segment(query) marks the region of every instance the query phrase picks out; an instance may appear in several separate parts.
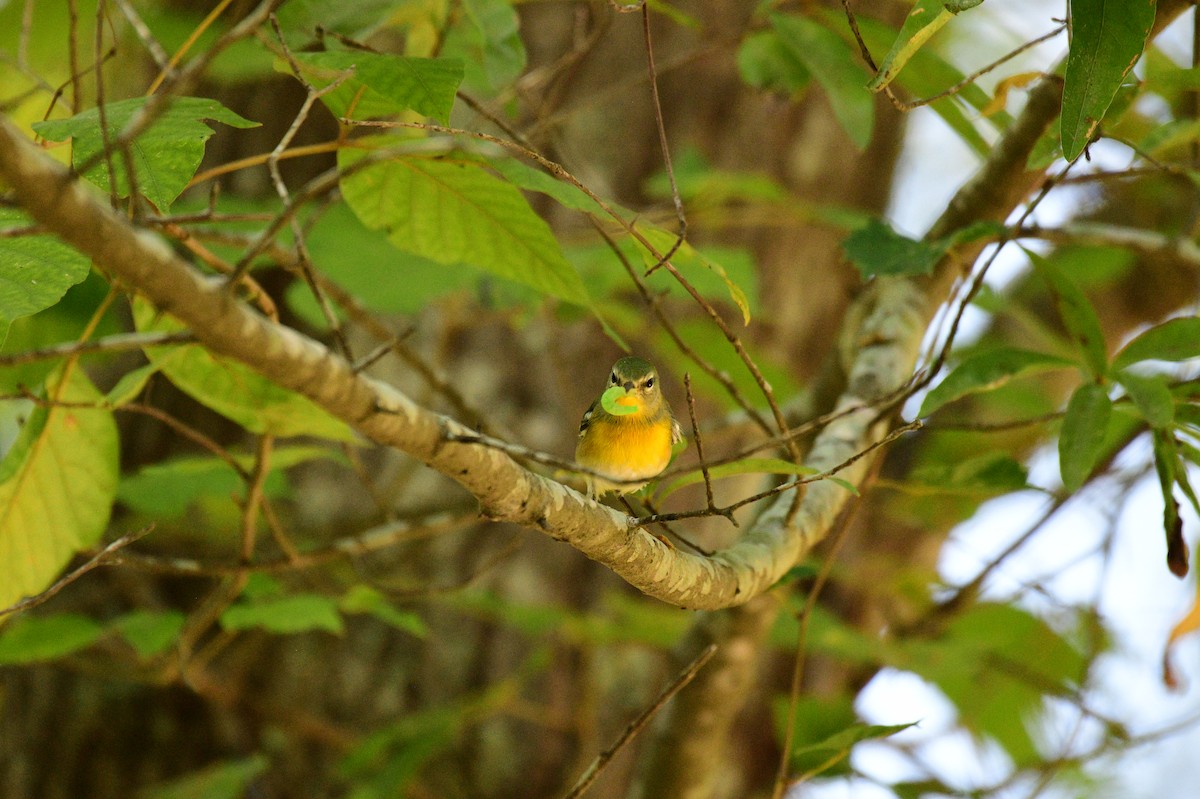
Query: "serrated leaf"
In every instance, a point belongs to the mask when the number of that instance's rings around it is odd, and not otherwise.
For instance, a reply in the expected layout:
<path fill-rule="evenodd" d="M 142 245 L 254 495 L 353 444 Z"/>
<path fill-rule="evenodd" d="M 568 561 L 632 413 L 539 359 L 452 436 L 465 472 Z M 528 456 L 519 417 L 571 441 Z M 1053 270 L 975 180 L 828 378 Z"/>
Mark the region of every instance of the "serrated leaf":
<path fill-rule="evenodd" d="M 863 80 L 866 76 L 855 52 L 839 36 L 820 24 L 806 17 L 792 15 L 772 14 L 770 18 L 772 26 L 791 53 L 803 64 L 826 93 L 837 120 L 856 148 L 863 151 L 872 138 L 874 123 L 874 99 L 863 87 Z"/>
<path fill-rule="evenodd" d="M 90 261 L 73 248 L 48 235 L 0 236 L 0 316 L 0 328 L 5 328 L 12 320 L 36 313 L 56 304 L 70 287 L 83 281 L 89 275 Z M 0 209 L 0 227 L 7 228 L 27 225 L 31 222 L 23 215 Z M 0 330 L 0 343 L 4 342 L 3 330 Z"/>
<path fill-rule="evenodd" d="M 307 80 L 317 88 L 323 88 L 346 74 L 351 74 L 335 89 L 320 98 L 335 116 L 362 119 L 391 116 L 410 110 L 446 123 L 464 73 L 462 60 L 441 58 L 434 59 L 416 58 L 354 50 L 294 54 Z"/>
<path fill-rule="evenodd" d="M 878 73 L 868 84 L 868 89 L 873 92 L 881 91 L 894 80 L 896 76 L 918 50 L 938 31 L 953 18 L 954 13 L 946 7 L 942 0 L 918 0 L 906 18 L 891 48 L 880 63 Z"/>
<path fill-rule="evenodd" d="M 348 426 L 305 397 L 269 381 L 241 363 L 214 355 L 198 343 L 179 346 L 145 348 L 145 354 L 174 385 L 197 401 L 255 433 L 269 433 L 280 438 L 305 435 L 356 444 L 358 437 Z M 182 324 L 155 309 L 147 302 L 139 298 L 132 303 L 135 325 L 140 332 L 175 332 L 185 329 Z"/>
<path fill-rule="evenodd" d="M 1176 362 L 1200 357 L 1200 317 L 1173 318 L 1147 329 L 1132 340 L 1114 356 L 1113 368 L 1121 369 L 1139 361 L 1150 360 L 1158 360 Z"/>
<path fill-rule="evenodd" d="M 1072 27 L 1071 43 L 1065 70 L 1060 131 L 1064 157 L 1071 161 L 1081 154 L 1108 110 L 1124 79 L 1141 55 L 1155 18 L 1155 0 L 1128 0 L 1124 2 L 1109 0 L 1070 0 L 1070 16 Z"/>
<path fill-rule="evenodd" d="M 946 404 L 969 394 L 995 389 L 1017 376 L 1070 367 L 1075 363 L 1064 358 L 1049 354 L 1013 348 L 999 348 L 974 354 L 963 361 L 926 395 L 919 412 L 919 416 L 928 416 Z"/>
<path fill-rule="evenodd" d="M 423 618 L 418 613 L 398 610 L 383 593 L 365 584 L 358 584 L 351 587 L 342 598 L 339 603 L 340 610 L 345 613 L 364 613 L 369 614 L 396 628 L 421 638 L 427 637 L 430 631 Z"/>
<path fill-rule="evenodd" d="M 1068 403 L 1058 443 L 1061 473 L 1064 487 L 1069 492 L 1077 491 L 1093 470 L 1104 447 L 1107 425 L 1112 409 L 1112 405 L 1103 386 L 1093 383 L 1086 383 L 1078 388 L 1072 395 Z"/>
<path fill-rule="evenodd" d="M 1146 376 L 1126 371 L 1117 372 L 1116 379 L 1125 389 L 1127 394 L 1146 420 L 1152 427 L 1161 428 L 1171 425 L 1174 415 L 1174 399 L 1164 377 L 1157 375 Z"/>
<path fill-rule="evenodd" d="M 42 617 L 25 617 L 17 619 L 0 630 L 0 664 L 23 664 L 56 659 L 88 647 L 104 633 L 102 626 L 90 618 L 79 614 L 64 613 Z M 0 599 L 0 606 L 6 606 L 10 603 Z"/>
<path fill-rule="evenodd" d="M 1026 250 L 1026 254 L 1037 271 L 1047 283 L 1055 296 L 1059 313 L 1067 330 L 1081 350 L 1085 363 L 1093 376 L 1098 377 L 1105 375 L 1108 369 L 1107 351 L 1102 329 L 1096 311 L 1076 282 L 1054 263 L 1032 251 Z"/>
<path fill-rule="evenodd" d="M 552 296 L 587 307 L 591 305 L 580 277 L 566 260 L 549 226 L 534 212 L 518 190 L 471 161 L 434 158 L 418 155 L 401 155 L 344 176 L 340 184 L 347 202 L 367 227 L 387 230 L 390 241 L 399 248 L 446 265 L 467 264 L 524 284 Z M 343 149 L 339 154 L 340 167 L 347 170 L 363 156 L 360 151 Z"/>
<path fill-rule="evenodd" d="M 45 589 L 69 561 L 73 553 L 97 543 L 106 528 L 115 495 L 118 471 L 118 444 L 116 427 L 111 411 L 76 407 L 37 407 L 26 420 L 15 441 L 0 463 L 0 608 Z M 58 390 L 61 372 L 56 372 L 47 383 L 53 396 L 65 403 L 94 403 L 101 397 L 80 368 L 73 369 L 62 391 Z"/>
<path fill-rule="evenodd" d="M 779 459 L 761 458 L 747 458 L 732 463 L 716 465 L 708 469 L 711 480 L 744 474 L 775 474 L 805 476 L 817 474 L 818 470 Z M 703 472 L 697 469 L 674 479 L 656 494 L 656 499 L 661 500 L 683 487 L 703 482 Z"/>
<path fill-rule="evenodd" d="M 265 755 L 255 755 L 247 759 L 217 762 L 205 768 L 161 784 L 144 789 L 137 794 L 138 799 L 239 799 L 250 794 L 248 788 L 254 779 L 264 773 L 269 765 Z"/>
<path fill-rule="evenodd" d="M 165 211 L 187 186 L 204 156 L 205 141 L 215 132 L 204 120 L 213 120 L 238 128 L 257 127 L 259 123 L 247 120 L 212 99 L 193 97 L 180 97 L 172 100 L 168 108 L 130 147 L 132 165 L 139 191 L 161 211 Z M 92 108 L 70 118 L 34 123 L 34 130 L 47 139 L 61 141 L 71 138 L 73 142 L 73 163 L 78 167 L 103 151 L 104 141 L 100 127 L 99 110 Z M 109 139 L 114 139 L 147 102 L 147 98 L 140 97 L 107 104 L 105 110 Z M 117 183 L 115 190 L 119 197 L 127 197 L 131 188 L 125 160 L 117 153 L 113 153 L 113 165 Z M 88 180 L 107 192 L 110 188 L 108 167 L 101 161 L 83 174 Z"/>
<path fill-rule="evenodd" d="M 946 251 L 946 245 L 915 240 L 902 235 L 880 220 L 872 218 L 862 227 L 852 232 L 843 242 L 843 249 L 847 257 L 864 276 L 929 274 Z"/>
<path fill-rule="evenodd" d="M 112 623 L 112 627 L 122 635 L 142 658 L 149 658 L 163 651 L 175 641 L 182 629 L 187 617 L 179 611 L 159 611 L 140 609 L 121 616 Z"/>
<path fill-rule="evenodd" d="M 219 621 L 225 630 L 237 631 L 258 628 L 277 634 L 294 634 L 317 630 L 321 630 L 341 635 L 343 631 L 343 622 L 335 600 L 322 595 L 307 593 L 260 599 L 253 602 L 235 604 L 222 613 Z"/>

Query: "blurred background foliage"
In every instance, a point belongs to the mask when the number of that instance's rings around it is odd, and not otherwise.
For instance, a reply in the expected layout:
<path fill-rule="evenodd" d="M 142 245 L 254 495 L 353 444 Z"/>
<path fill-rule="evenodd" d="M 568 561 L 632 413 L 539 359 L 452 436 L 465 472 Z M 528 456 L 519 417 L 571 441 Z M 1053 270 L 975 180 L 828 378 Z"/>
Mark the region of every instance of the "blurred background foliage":
<path fill-rule="evenodd" d="M 106 278 L 10 204 L 0 207 L 0 587 L 0 606 L 37 594 L 122 534 L 141 538 L 37 606 L 0 621 L 0 793 L 15 797 L 560 797 L 694 655 L 697 631 L 760 624 L 739 690 L 685 699 L 608 762 L 589 795 L 755 797 L 794 783 L 795 796 L 1189 796 L 1195 780 L 1143 794 L 1116 781 L 1131 760 L 1168 736 L 1196 741 L 1186 693 L 1168 719 L 1123 714 L 1105 704 L 1121 592 L 1158 593 L 1187 568 L 1197 501 L 1188 477 L 1200 462 L 1197 301 L 1200 128 L 1190 12 L 1163 34 L 1183 3 L 1072 4 L 851 2 L 859 42 L 840 3 L 648 2 L 648 15 L 609 3 L 488 0 L 288 0 L 248 37 L 223 41 L 256 4 L 189 0 L 0 2 L 0 110 L 202 269 L 250 268 L 252 303 L 355 360 L 425 405 L 503 439 L 569 459 L 579 418 L 626 346 L 656 362 L 677 416 L 687 420 L 683 375 L 690 375 L 708 459 L 762 442 L 751 415 L 769 415 L 757 383 L 708 315 L 664 269 L 644 274 L 676 241 L 678 195 L 688 233 L 671 262 L 739 338 L 795 423 L 829 409 L 851 301 L 868 281 L 926 274 L 944 258 L 979 252 L 927 335 L 931 384 L 904 407 L 927 426 L 891 446 L 831 542 L 815 551 L 750 615 L 695 614 L 642 597 L 603 568 L 536 532 L 483 521 L 466 491 L 401 454 L 373 447 L 317 406 L 196 345 L 178 325 Z M 1026 167 L 1041 179 L 1012 218 L 936 237 L 920 235 L 1012 128 L 1033 81 L 1061 74 L 1064 114 L 1042 137 Z M 687 793 L 661 774 L 679 730 L 704 726 L 705 701 L 724 706 L 730 731 L 715 738 L 705 793 Z M 193 84 L 124 154 L 104 150 L 165 77 L 222 47 Z M 740 531 L 718 516 L 673 526 L 670 532 L 707 552 L 732 544 Z M 774 480 L 759 463 L 714 484 L 718 505 L 752 494 Z M 1200 624 L 1187 601 L 1154 617 L 1160 648 Z M 1159 496 L 1132 524 L 1117 524 L 1125 498 L 1150 483 Z M 1115 558 L 1126 538 L 1158 571 L 1129 578 Z M 702 484 L 656 496 L 665 511 L 703 507 Z M 1183 641 L 1165 678 L 1196 677 L 1196 647 Z M 1041 539 L 1074 543 L 1022 566 L 1018 550 Z M 946 552 L 973 540 L 978 557 L 951 575 Z M 1056 575 L 1086 567 L 1086 591 L 1062 590 Z M 547 173 L 531 153 L 561 164 L 588 190 Z M 673 168 L 664 169 L 659 119 Z"/>

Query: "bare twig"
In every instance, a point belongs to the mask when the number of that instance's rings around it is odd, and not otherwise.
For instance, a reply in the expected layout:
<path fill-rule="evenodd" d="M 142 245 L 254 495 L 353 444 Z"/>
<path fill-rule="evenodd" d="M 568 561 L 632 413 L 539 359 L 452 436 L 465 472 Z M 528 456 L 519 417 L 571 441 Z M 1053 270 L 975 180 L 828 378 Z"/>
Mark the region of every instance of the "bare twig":
<path fill-rule="evenodd" d="M 660 147 L 670 186 L 678 224 L 677 236 L 675 242 L 646 272 L 647 277 L 663 265 L 675 254 L 686 239 L 688 225 L 672 164 L 659 95 L 650 27 L 650 12 L 648 4 L 643 1 L 641 5 L 643 25 L 643 36 L 647 59 L 647 71 Z"/>
<path fill-rule="evenodd" d="M 33 596 L 27 597 L 8 607 L 0 610 L 0 618 L 15 613 L 26 611 L 38 606 L 52 598 L 73 582 L 92 570 L 102 565 L 120 562 L 117 553 L 125 547 L 142 538 L 154 530 L 154 525 L 150 524 L 142 529 L 122 536 L 111 542 L 81 565 L 61 578 L 48 588 Z"/>
<path fill-rule="evenodd" d="M 642 713 L 630 723 L 613 744 L 607 749 L 599 754 L 569 792 L 565 795 L 563 799 L 577 799 L 584 794 L 615 755 L 637 735 L 657 712 L 676 694 L 689 683 L 716 653 L 718 648 L 716 644 L 709 644 L 698 656 L 679 673 L 676 677 Z"/>
<path fill-rule="evenodd" d="M 193 343 L 195 337 L 188 331 L 167 333 L 138 333 L 116 334 L 91 341 L 71 341 L 48 347 L 20 352 L 0 354 L 0 366 L 10 366 L 77 355 L 122 352 L 156 346 Z"/>
<path fill-rule="evenodd" d="M 690 422 L 697 451 L 697 455 L 703 478 L 706 492 L 707 508 L 711 510 L 715 510 L 714 496 L 708 466 L 704 457 L 702 436 L 696 420 L 695 401 L 691 386 L 690 375 L 685 372 L 684 379 Z"/>

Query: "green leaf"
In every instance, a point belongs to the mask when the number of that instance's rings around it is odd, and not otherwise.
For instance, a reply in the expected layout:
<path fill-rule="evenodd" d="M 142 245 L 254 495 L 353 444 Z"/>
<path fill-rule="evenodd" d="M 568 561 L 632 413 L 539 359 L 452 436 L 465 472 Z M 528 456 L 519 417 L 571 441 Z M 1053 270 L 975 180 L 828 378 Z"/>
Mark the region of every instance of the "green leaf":
<path fill-rule="evenodd" d="M 250 794 L 249 787 L 256 778 L 266 772 L 269 763 L 264 755 L 255 755 L 250 758 L 217 762 L 205 768 L 167 782 L 144 789 L 138 793 L 138 799 L 239 799 Z"/>
<path fill-rule="evenodd" d="M 399 249 L 391 243 L 383 231 L 368 229 L 347 205 L 340 203 L 332 206 L 313 223 L 306 236 L 306 241 L 313 264 L 318 264 L 321 272 L 360 301 L 366 307 L 382 313 L 416 313 L 438 299 L 463 290 L 479 282 L 483 276 L 474 269 L 448 269 L 434 261 Z M 287 304 L 314 326 L 323 328 L 327 321 L 305 281 L 295 281 L 288 287 Z"/>
<path fill-rule="evenodd" d="M 928 416 L 946 404 L 968 394 L 994 389 L 1021 375 L 1070 367 L 1075 364 L 1070 360 L 1049 354 L 1013 348 L 997 348 L 974 354 L 963 361 L 926 395 L 919 412 L 919 416 Z"/>
<path fill-rule="evenodd" d="M 340 184 L 347 202 L 368 228 L 387 230 L 391 242 L 399 248 L 445 265 L 468 264 L 529 286 L 544 293 L 585 307 L 591 304 L 579 276 L 569 264 L 548 225 L 530 207 L 520 191 L 468 160 L 413 155 L 401 155 L 344 176 Z M 361 151 L 344 149 L 339 152 L 340 167 L 348 170 L 363 157 Z"/>
<path fill-rule="evenodd" d="M 1156 360 L 1177 362 L 1200 357 L 1200 316 L 1171 319 L 1144 331 L 1132 340 L 1118 352 L 1113 361 L 1113 368 L 1122 369 L 1134 363 L 1146 360 Z"/>
<path fill-rule="evenodd" d="M 1055 296 L 1059 313 L 1068 332 L 1077 343 L 1084 357 L 1084 361 L 1094 377 L 1103 377 L 1108 371 L 1107 350 L 1100 322 L 1095 310 L 1075 281 L 1051 261 L 1026 249 L 1026 254 L 1037 271 L 1048 284 Z"/>
<path fill-rule="evenodd" d="M 413 58 L 354 50 L 305 53 L 296 53 L 295 58 L 302 68 L 304 78 L 317 88 L 324 88 L 346 74 L 350 75 L 337 88 L 320 98 L 335 116 L 362 119 L 394 116 L 409 109 L 447 124 L 459 84 L 463 78 L 462 60 L 443 58 L 433 59 Z"/>
<path fill-rule="evenodd" d="M 507 0 L 461 0 L 461 19 L 448 30 L 441 51 L 442 57 L 459 57 L 465 66 L 464 86 L 475 94 L 493 97 L 507 87 L 520 75 L 526 64 L 526 52 L 519 31 L 519 19 L 513 4 Z"/>
<path fill-rule="evenodd" d="M 102 626 L 90 618 L 79 614 L 65 613 L 42 617 L 26 616 L 15 620 L 0 630 L 0 664 L 23 664 L 56 659 L 88 647 L 104 633 Z M 0 605 L 6 606 L 11 603 L 0 599 Z"/>
<path fill-rule="evenodd" d="M 1141 55 L 1155 18 L 1155 0 L 1128 0 L 1122 3 L 1111 0 L 1070 0 L 1071 42 L 1065 70 L 1061 118 L 1061 137 L 1064 157 L 1071 161 L 1081 154 L 1108 110 L 1124 79 Z"/>
<path fill-rule="evenodd" d="M 902 26 L 891 48 L 880 63 L 878 72 L 868 84 L 868 89 L 873 92 L 881 91 L 894 80 L 900 71 L 920 48 L 953 17 L 955 12 L 946 7 L 942 0 L 917 0 Z"/>
<path fill-rule="evenodd" d="M 116 427 L 111 411 L 59 406 L 34 408 L 0 463 L 0 608 L 45 589 L 66 565 L 74 552 L 91 546 L 99 540 L 108 523 L 115 494 L 118 471 L 118 444 Z M 61 371 L 53 374 L 48 384 L 52 396 L 65 403 L 94 403 L 101 398 L 81 369 L 75 368 L 60 391 Z"/>
<path fill-rule="evenodd" d="M 870 141 L 874 125 L 874 99 L 863 87 L 863 80 L 866 76 L 855 52 L 836 34 L 813 20 L 801 16 L 772 14 L 770 18 L 772 26 L 786 47 L 808 70 L 825 91 L 838 122 L 855 146 L 862 151 Z"/>
<path fill-rule="evenodd" d="M 1116 379 L 1125 389 L 1129 397 L 1151 426 L 1157 428 L 1164 428 L 1172 423 L 1174 415 L 1174 398 L 1165 378 L 1160 375 L 1145 376 L 1126 371 L 1117 372 Z"/>
<path fill-rule="evenodd" d="M 1086 383 L 1078 388 L 1072 395 L 1068 403 L 1059 440 L 1060 468 L 1065 489 L 1073 493 L 1081 486 L 1093 470 L 1104 448 L 1106 428 L 1112 409 L 1112 405 L 1103 386 L 1093 383 Z"/>
<path fill-rule="evenodd" d="M 827 759 L 832 755 L 848 756 L 852 747 L 856 744 L 868 740 L 876 740 L 885 738 L 915 726 L 916 722 L 894 725 L 871 725 L 863 723 L 856 723 L 820 741 L 793 749 L 792 757 L 807 754 L 819 754 Z"/>
<path fill-rule="evenodd" d="M 298 44 L 304 44 L 317 36 L 317 29 L 340 34 L 359 41 L 363 41 L 386 23 L 388 16 L 397 10 L 397 0 L 355 0 L 351 3 L 344 0 L 289 0 L 278 7 L 277 16 L 281 29 L 290 42 L 294 37 Z"/>
<path fill-rule="evenodd" d="M 203 120 L 213 120 L 238 128 L 257 127 L 259 123 L 247 120 L 210 98 L 180 97 L 172 100 L 168 108 L 130 147 L 132 166 L 139 191 L 161 211 L 165 211 L 186 187 L 203 159 L 205 143 L 214 132 Z M 104 140 L 101 132 L 98 108 L 92 108 L 68 119 L 52 120 L 33 124 L 34 130 L 45 138 L 57 141 L 73 139 L 73 163 L 78 167 L 104 150 Z M 108 104 L 105 108 L 109 139 L 115 138 L 147 102 L 147 98 L 139 97 Z M 129 197 L 130 182 L 125 159 L 115 152 L 112 161 L 117 183 L 115 190 L 120 197 Z M 101 161 L 83 174 L 87 179 L 105 191 L 110 190 L 108 167 Z"/>
<path fill-rule="evenodd" d="M 736 59 L 742 80 L 750 86 L 761 89 L 781 92 L 787 95 L 796 95 L 810 83 L 811 74 L 804 64 L 781 39 L 777 31 L 763 31 L 746 36 L 737 50 Z"/>
<path fill-rule="evenodd" d="M 356 584 L 349 589 L 339 602 L 339 608 L 344 613 L 358 614 L 367 613 L 396 628 L 421 638 L 428 637 L 429 629 L 422 617 L 418 613 L 398 610 L 383 593 L 365 584 Z"/>
<path fill-rule="evenodd" d="M 857 720 L 851 699 L 843 696 L 827 698 L 802 696 L 796 698 L 789 767 L 793 774 L 810 777 L 822 774 L 833 776 L 848 773 L 848 757 L 854 745 L 863 741 L 884 738 L 908 728 L 914 724 L 888 725 L 869 725 Z M 778 739 L 783 740 L 790 709 L 788 699 L 779 696 L 771 704 Z"/>
<path fill-rule="evenodd" d="M 0 236 L 0 313 L 0 344 L 4 339 L 4 330 L 12 320 L 39 312 L 56 304 L 70 287 L 83 281 L 89 275 L 90 261 L 73 248 L 48 235 Z M 9 228 L 21 227 L 31 224 L 29 217 L 0 208 L 0 227 Z"/>
<path fill-rule="evenodd" d="M 988 736 L 1004 747 L 1020 769 L 1039 757 L 1030 734 L 1047 696 L 1071 696 L 1085 674 L 1085 658 L 1070 642 L 1041 619 L 1018 607 L 994 603 L 980 603 L 954 616 L 936 638 L 900 641 L 894 666 L 908 668 L 937 685 L 958 710 L 961 723 L 974 734 Z"/>
<path fill-rule="evenodd" d="M 865 277 L 884 275 L 906 275 L 929 274 L 946 251 L 946 244 L 938 242 L 932 243 L 911 239 L 896 232 L 885 222 L 872 218 L 862 227 L 852 232 L 843 242 L 843 248 L 847 257 Z"/>
<path fill-rule="evenodd" d="M 1171 434 L 1162 430 L 1154 430 L 1153 435 L 1153 446 L 1156 472 L 1158 476 L 1164 503 L 1163 526 L 1166 539 L 1166 559 L 1169 570 L 1176 576 L 1181 578 L 1186 576 L 1189 570 L 1189 551 L 1183 535 L 1183 523 L 1180 514 L 1180 505 L 1173 495 L 1174 486 L 1179 479 L 1181 473 L 1186 470 L 1186 466 L 1180 462 L 1176 442 Z"/>
<path fill-rule="evenodd" d="M 134 474 L 122 477 L 117 494 L 118 499 L 129 508 L 149 516 L 162 519 L 181 519 L 195 502 L 204 497 L 216 497 L 226 500 L 233 496 L 242 496 L 245 488 L 243 479 L 227 462 L 215 456 L 194 456 L 173 459 L 145 466 Z M 277 447 L 272 453 L 269 472 L 262 489 L 270 499 L 285 495 L 288 485 L 282 471 L 303 462 L 325 458 L 342 459 L 335 451 L 319 447 Z M 247 471 L 253 468 L 254 458 L 246 455 L 235 455 L 234 460 Z"/>
<path fill-rule="evenodd" d="M 225 630 L 237 631 L 258 628 L 277 634 L 292 634 L 318 630 L 326 631 L 340 635 L 343 631 L 343 621 L 336 601 L 323 595 L 307 593 L 260 599 L 252 602 L 235 604 L 222 613 L 219 621 Z"/>
<path fill-rule="evenodd" d="M 521 162 L 513 158 L 493 158 L 480 161 L 519 188 L 544 194 L 554 199 L 564 207 L 589 213 L 602 213 L 603 209 L 589 196 L 582 190 L 573 184 L 556 178 L 542 170 Z"/>
<path fill-rule="evenodd" d="M 112 623 L 112 627 L 122 635 L 142 658 L 149 658 L 162 652 L 175 641 L 182 629 L 187 617 L 179 611 L 159 611 L 142 609 L 133 611 L 118 618 Z"/>
<path fill-rule="evenodd" d="M 976 127 L 977 122 L 985 123 L 997 129 L 1005 129 L 1011 122 L 1010 114 L 1001 111 L 986 117 L 981 114 L 993 99 L 977 83 L 969 83 L 955 95 L 934 101 L 929 105 L 963 141 L 980 156 L 990 152 L 991 145 Z M 894 81 L 914 97 L 929 97 L 943 91 L 946 87 L 960 84 L 966 76 L 951 63 L 944 59 L 931 48 L 924 48 L 916 51 Z M 897 38 L 899 32 L 869 17 L 859 17 L 859 26 L 862 36 L 872 52 L 880 52 L 888 48 Z M 830 25 L 834 14 L 844 20 L 844 13 L 839 9 L 830 9 Z M 980 113 L 969 115 L 964 112 L 964 105 Z M 852 34 L 847 30 L 845 35 L 848 39 Z"/>
<path fill-rule="evenodd" d="M 125 373 L 105 396 L 106 402 L 115 407 L 120 407 L 131 402 L 140 394 L 151 377 L 159 371 L 158 366 L 152 362 Z"/>
<path fill-rule="evenodd" d="M 730 299 L 741 312 L 744 324 L 749 324 L 751 317 L 750 302 L 744 290 L 730 278 L 725 268 L 719 263 L 697 250 L 685 240 L 675 251 L 670 261 L 699 292 L 704 294 L 701 275 L 715 277 L 725 287 Z M 677 234 L 650 225 L 638 224 L 637 229 L 658 253 L 666 255 L 676 243 Z M 658 262 L 659 258 L 643 246 L 639 246 L 639 252 L 647 268 L 653 268 Z M 743 272 L 748 276 L 754 273 Z"/>
<path fill-rule="evenodd" d="M 954 461 L 940 460 L 915 467 L 903 489 L 913 493 L 960 494 L 971 496 L 990 496 L 1022 489 L 1027 486 L 1027 469 L 1008 454 L 1001 452 L 988 452 Z"/>
<path fill-rule="evenodd" d="M 271 382 L 240 363 L 214 355 L 198 343 L 179 346 L 145 348 L 146 355 L 178 388 L 202 404 L 241 425 L 251 432 L 286 437 L 305 435 L 352 443 L 359 441 L 356 434 L 346 425 L 305 397 Z M 135 324 L 140 332 L 173 332 L 185 329 L 181 323 L 166 315 L 159 313 L 147 302 L 139 298 L 132 303 Z"/>

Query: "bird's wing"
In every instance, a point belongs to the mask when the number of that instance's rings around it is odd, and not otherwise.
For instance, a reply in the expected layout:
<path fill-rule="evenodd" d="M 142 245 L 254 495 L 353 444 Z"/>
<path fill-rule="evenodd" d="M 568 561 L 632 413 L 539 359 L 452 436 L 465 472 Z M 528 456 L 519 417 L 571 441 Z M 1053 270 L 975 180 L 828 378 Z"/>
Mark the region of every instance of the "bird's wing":
<path fill-rule="evenodd" d="M 671 422 L 671 442 L 672 446 L 680 442 L 683 438 L 683 432 L 680 424 L 672 415 Z"/>
<path fill-rule="evenodd" d="M 582 437 L 587 430 L 591 421 L 593 418 L 600 402 L 597 398 L 583 415 L 579 425 L 579 436 Z"/>

